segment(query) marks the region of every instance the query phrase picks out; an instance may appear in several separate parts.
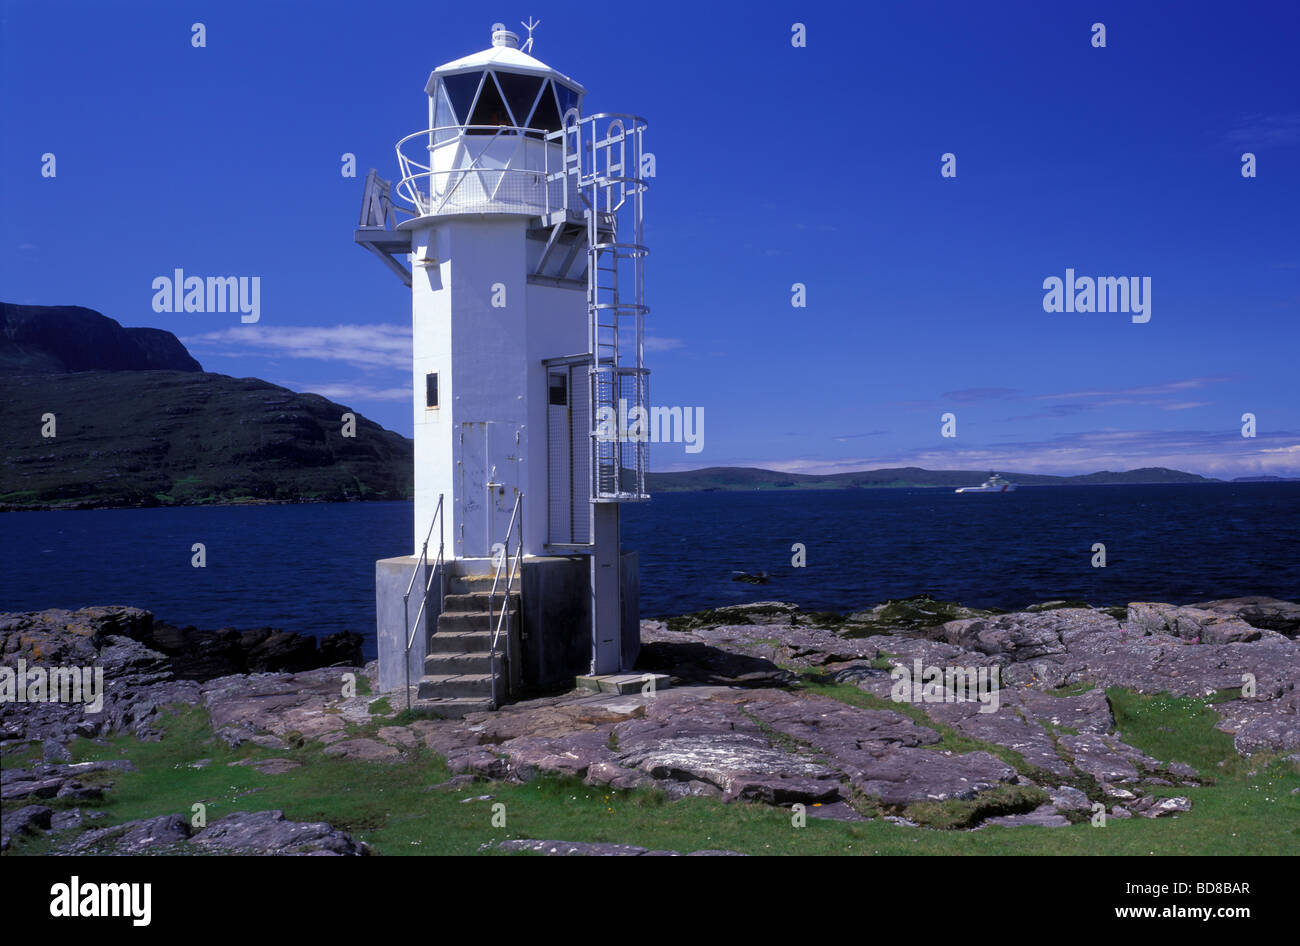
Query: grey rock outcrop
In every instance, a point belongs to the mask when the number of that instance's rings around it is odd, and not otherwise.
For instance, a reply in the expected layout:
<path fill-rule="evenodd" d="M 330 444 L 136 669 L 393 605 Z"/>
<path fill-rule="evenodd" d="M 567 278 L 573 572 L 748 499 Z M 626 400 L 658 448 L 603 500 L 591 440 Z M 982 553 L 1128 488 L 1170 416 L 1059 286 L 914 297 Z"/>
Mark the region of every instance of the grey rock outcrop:
<path fill-rule="evenodd" d="M 115 606 L 0 614 L 0 661 L 17 671 L 20 659 L 27 668 L 76 667 L 102 671 L 104 697 L 102 709 L 96 713 L 83 702 L 0 702 L 0 740 L 42 740 L 56 757 L 65 754 L 60 748 L 76 736 L 97 737 L 130 730 L 142 739 L 159 739 L 158 714 L 165 706 L 198 704 L 203 690 L 199 682 L 256 669 L 308 670 L 340 658 L 360 663 L 360 637 L 355 634 L 332 635 L 318 645 L 314 639 L 265 628 L 241 633 L 233 630 L 209 632 L 157 623 L 150 612 L 136 608 Z M 337 687 L 341 671 L 326 671 Z"/>
<path fill-rule="evenodd" d="M 86 831 L 72 841 L 68 849 L 70 853 L 126 854 L 199 852 L 247 855 L 359 855 L 367 853 L 366 848 L 348 835 L 322 822 L 311 823 L 288 821 L 280 810 L 253 812 L 235 812 L 196 831 L 182 815 L 167 815 Z"/>
<path fill-rule="evenodd" d="M 253 812 L 237 812 L 216 821 L 194 834 L 189 843 L 201 848 L 226 853 L 265 855 L 289 855 L 296 854 L 357 856 L 366 853 L 366 849 L 347 834 L 323 822 L 307 823 L 286 820 L 281 810 Z"/>

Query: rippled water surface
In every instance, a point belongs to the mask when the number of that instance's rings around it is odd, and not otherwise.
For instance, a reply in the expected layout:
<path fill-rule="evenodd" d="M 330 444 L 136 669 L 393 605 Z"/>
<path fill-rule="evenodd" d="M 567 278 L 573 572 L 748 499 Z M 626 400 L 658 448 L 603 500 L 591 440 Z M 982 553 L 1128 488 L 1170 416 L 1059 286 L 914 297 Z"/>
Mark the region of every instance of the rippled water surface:
<path fill-rule="evenodd" d="M 1100 605 L 1147 599 L 1182 603 L 1250 593 L 1300 599 L 1300 484 L 1203 485 L 1024 488 L 1011 494 L 959 495 L 947 490 L 907 489 L 660 494 L 643 506 L 625 507 L 623 545 L 641 553 L 641 605 L 644 616 L 662 616 L 745 601 L 772 599 L 796 602 L 808 609 L 847 611 L 922 592 L 971 605 L 1013 608 L 1052 598 L 1081 598 Z M 0 513 L 0 611 L 124 603 L 150 609 L 163 620 L 209 628 L 272 626 L 316 635 L 352 629 L 365 634 L 374 653 L 374 559 L 403 553 L 409 544 L 411 506 L 405 502 L 22 513 Z M 751 585 L 731 580 L 737 571 L 769 573 L 768 585 Z M 206 544 L 207 568 L 191 568 L 191 545 Z M 792 544 L 806 546 L 807 568 L 791 568 Z M 1106 544 L 1106 568 L 1091 567 L 1093 543 Z"/>

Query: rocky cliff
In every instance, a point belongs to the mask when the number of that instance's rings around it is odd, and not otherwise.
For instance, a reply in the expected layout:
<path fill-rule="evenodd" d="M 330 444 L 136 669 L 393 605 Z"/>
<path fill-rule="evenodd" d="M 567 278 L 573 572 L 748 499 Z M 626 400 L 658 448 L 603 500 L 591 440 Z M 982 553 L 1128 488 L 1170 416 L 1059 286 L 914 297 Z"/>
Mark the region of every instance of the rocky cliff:
<path fill-rule="evenodd" d="M 0 509 L 82 508 L 260 501 L 330 501 L 409 498 L 411 491 L 412 441 L 356 414 L 354 437 L 344 437 L 342 417 L 351 409 L 315 394 L 302 394 L 253 378 L 241 379 L 205 372 L 171 333 L 151 328 L 124 328 L 113 320 L 84 308 L 0 305 L 0 396 L 12 421 L 0 429 Z"/>

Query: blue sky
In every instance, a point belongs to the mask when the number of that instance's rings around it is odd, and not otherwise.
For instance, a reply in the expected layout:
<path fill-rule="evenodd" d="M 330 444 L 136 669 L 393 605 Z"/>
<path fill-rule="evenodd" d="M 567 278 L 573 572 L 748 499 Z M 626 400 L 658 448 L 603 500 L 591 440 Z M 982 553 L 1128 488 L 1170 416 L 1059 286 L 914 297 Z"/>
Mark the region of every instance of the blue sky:
<path fill-rule="evenodd" d="M 0 0 L 2 299 L 19 303 L 87 305 L 126 324 L 173 330 L 209 370 L 323 393 L 409 436 L 409 290 L 352 240 L 366 168 L 393 176 L 395 140 L 425 125 L 424 83 L 433 67 L 488 46 L 490 23 L 540 19 L 534 55 L 587 85 L 586 108 L 645 115 L 658 172 L 647 199 L 651 403 L 705 409 L 704 452 L 654 445 L 652 469 L 744 464 L 811 472 L 902 465 L 1072 473 L 1162 464 L 1211 475 L 1300 474 L 1300 58 L 1300 5 L 1282 3 L 967 2 L 644 4 L 627 9 L 625 23 L 598 22 L 578 3 L 367 6 L 334 2 L 100 3 Z M 154 313 L 151 280 L 178 267 L 193 275 L 260 275 L 262 319 L 253 326 L 230 314 Z M 1135 325 L 1126 313 L 1045 313 L 1043 279 L 1077 275 L 1151 277 L 1151 321 Z M 342 153 L 356 154 L 360 177 L 340 176 Z M 940 437 L 941 413 L 957 414 L 957 437 Z M 942 153 L 956 154 L 957 178 L 940 177 Z M 1258 177 L 1242 178 L 1241 154 L 1256 154 Z M 207 48 L 190 46 L 193 22 L 206 24 Z M 807 285 L 807 308 L 790 306 L 793 283 Z M 1258 436 L 1240 436 L 1244 412 L 1257 415 Z M 56 155 L 57 177 L 41 177 L 42 154 Z M 1092 47 L 1092 23 L 1106 24 L 1106 48 Z M 807 47 L 791 46 L 793 23 L 806 24 Z"/>

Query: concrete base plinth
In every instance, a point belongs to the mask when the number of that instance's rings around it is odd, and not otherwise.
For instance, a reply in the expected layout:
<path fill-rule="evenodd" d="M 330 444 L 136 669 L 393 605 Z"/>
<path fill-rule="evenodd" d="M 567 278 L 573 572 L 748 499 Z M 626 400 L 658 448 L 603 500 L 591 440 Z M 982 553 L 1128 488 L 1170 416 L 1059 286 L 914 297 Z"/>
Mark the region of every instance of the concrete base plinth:
<path fill-rule="evenodd" d="M 419 571 L 412 586 L 408 606 L 404 608 L 403 597 L 420 560 L 415 556 L 403 556 L 375 561 L 376 596 L 376 623 L 380 690 L 386 692 L 403 688 L 408 683 L 405 668 L 409 667 L 411 684 L 417 684 L 423 675 L 429 632 L 436 624 L 441 604 L 438 585 L 436 581 L 408 654 L 406 650 L 408 638 L 420 607 L 421 596 L 428 581 L 432 565 L 428 562 Z"/>
<path fill-rule="evenodd" d="M 522 570 L 522 593 L 523 620 L 522 663 L 523 680 L 526 685 L 544 687 L 568 684 L 576 675 L 592 673 L 592 657 L 590 559 L 584 555 L 538 556 L 524 559 Z M 640 631 L 638 557 L 636 552 L 623 552 L 621 558 L 621 670 L 628 671 L 634 666 L 640 650 Z"/>
<path fill-rule="evenodd" d="M 610 693 L 622 695 L 643 692 L 650 693 L 669 688 L 671 684 L 668 675 L 649 673 L 640 674 L 632 673 L 602 675 L 584 675 L 576 678 L 576 687 L 587 691 Z"/>
<path fill-rule="evenodd" d="M 577 675 L 592 673 L 592 658 L 590 561 L 586 555 L 525 556 L 520 572 L 520 628 L 512 625 L 510 689 L 567 686 Z M 424 676 L 430 636 L 437 628 L 441 604 L 440 582 L 437 578 L 407 658 L 406 645 L 432 565 L 419 569 L 404 616 L 403 598 L 419 558 L 403 556 L 376 561 L 376 608 L 380 690 L 388 692 L 406 687 L 408 666 L 413 686 Z M 640 648 L 638 557 L 633 551 L 621 555 L 621 612 L 619 651 L 624 673 L 634 667 Z M 445 563 L 449 584 L 460 574 L 485 575 L 493 572 L 487 559 L 456 560 Z"/>

